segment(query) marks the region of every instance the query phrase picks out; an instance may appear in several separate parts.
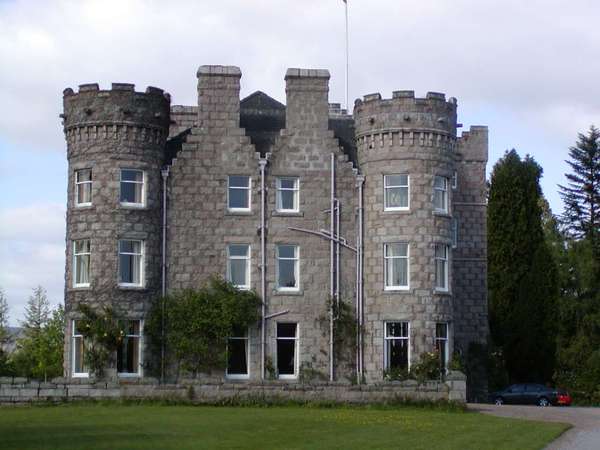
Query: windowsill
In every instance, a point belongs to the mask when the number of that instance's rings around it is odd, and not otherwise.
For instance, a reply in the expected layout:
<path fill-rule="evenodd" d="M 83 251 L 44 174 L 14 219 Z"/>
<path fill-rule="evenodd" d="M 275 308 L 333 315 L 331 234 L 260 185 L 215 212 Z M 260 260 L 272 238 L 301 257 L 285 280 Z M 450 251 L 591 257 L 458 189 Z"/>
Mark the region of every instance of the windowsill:
<path fill-rule="evenodd" d="M 303 296 L 304 294 L 302 289 L 289 290 L 281 289 L 276 289 L 274 290 L 273 291 L 273 295 L 284 296 L 288 295 L 291 296 Z"/>
<path fill-rule="evenodd" d="M 384 213 L 395 213 L 406 214 L 411 212 L 410 208 L 400 208 L 396 209 L 392 208 L 384 208 Z"/>
<path fill-rule="evenodd" d="M 241 291 L 251 291 L 251 286 L 243 286 L 233 285 L 235 288 Z"/>
<path fill-rule="evenodd" d="M 120 202 L 120 207 L 124 209 L 146 209 L 146 205 L 144 204 L 132 203 Z"/>
<path fill-rule="evenodd" d="M 297 380 L 299 376 L 295 375 L 280 375 L 276 378 L 279 380 L 290 381 Z"/>
<path fill-rule="evenodd" d="M 83 204 L 74 204 L 74 209 L 82 209 L 80 210 L 90 209 L 94 206 L 92 203 L 87 203 Z"/>
<path fill-rule="evenodd" d="M 271 213 L 272 218 L 273 217 L 304 217 L 304 212 L 300 211 L 278 211 L 276 210 Z"/>
<path fill-rule="evenodd" d="M 447 211 L 440 211 L 434 210 L 433 213 L 434 216 L 445 217 L 450 218 L 452 217 L 450 213 Z"/>
<path fill-rule="evenodd" d="M 451 291 L 447 289 L 439 289 L 435 288 L 433 291 L 434 294 L 443 295 L 448 295 L 448 296 L 452 295 Z"/>
<path fill-rule="evenodd" d="M 124 284 L 118 284 L 118 288 L 120 289 L 127 290 L 135 290 L 140 291 L 147 290 L 147 288 L 146 287 L 142 285 Z"/>
<path fill-rule="evenodd" d="M 409 288 L 407 289 L 385 289 L 381 291 L 383 295 L 392 295 L 405 294 L 409 294 L 413 293 L 414 289 Z"/>
<path fill-rule="evenodd" d="M 137 373 L 117 373 L 117 376 L 120 378 L 141 378 L 141 374 Z"/>
<path fill-rule="evenodd" d="M 242 210 L 228 209 L 224 212 L 226 216 L 249 216 L 254 214 L 252 210 Z"/>
<path fill-rule="evenodd" d="M 224 377 L 228 380 L 249 380 L 250 377 L 249 374 L 230 374 L 232 375 L 226 374 L 226 377 Z"/>
<path fill-rule="evenodd" d="M 91 289 L 91 285 L 89 284 L 83 284 L 79 285 L 75 285 L 70 288 L 70 290 L 89 290 Z"/>
<path fill-rule="evenodd" d="M 384 287 L 384 291 L 387 292 L 406 292 L 410 291 L 410 287 L 406 286 L 408 287 Z"/>
<path fill-rule="evenodd" d="M 71 378 L 89 378 L 89 373 L 73 373 L 71 376 Z"/>

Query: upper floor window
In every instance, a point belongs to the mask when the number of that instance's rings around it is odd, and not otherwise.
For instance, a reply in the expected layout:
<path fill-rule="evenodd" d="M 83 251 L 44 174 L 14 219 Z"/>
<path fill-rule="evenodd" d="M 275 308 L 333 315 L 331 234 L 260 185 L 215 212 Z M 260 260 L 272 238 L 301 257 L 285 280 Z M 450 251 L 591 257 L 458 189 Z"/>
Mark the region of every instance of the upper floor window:
<path fill-rule="evenodd" d="M 133 169 L 121 169 L 120 178 L 120 203 L 124 205 L 135 206 L 144 206 L 145 200 L 145 188 L 144 171 Z"/>
<path fill-rule="evenodd" d="M 81 240 L 77 240 L 73 242 L 73 287 L 88 287 L 90 284 L 90 262 L 91 252 L 89 239 L 83 239 Z"/>
<path fill-rule="evenodd" d="M 409 326 L 409 322 L 385 322 L 384 336 L 385 370 L 409 370 L 409 352 L 410 347 Z"/>
<path fill-rule="evenodd" d="M 299 212 L 299 178 L 295 177 L 286 177 L 284 178 L 277 178 L 276 205 L 278 212 Z"/>
<path fill-rule="evenodd" d="M 231 211 L 251 211 L 251 178 L 248 176 L 228 176 L 228 209 Z"/>
<path fill-rule="evenodd" d="M 444 244 L 435 244 L 435 289 L 442 291 L 448 291 L 448 246 Z"/>
<path fill-rule="evenodd" d="M 277 245 L 277 289 L 284 291 L 297 291 L 299 288 L 299 247 L 295 245 Z"/>
<path fill-rule="evenodd" d="M 445 372 L 447 365 L 449 361 L 448 328 L 448 323 L 436 323 L 436 327 L 435 344 L 440 360 L 439 362 L 440 366 L 440 371 Z"/>
<path fill-rule="evenodd" d="M 72 321 L 71 346 L 71 372 L 73 377 L 89 377 L 87 366 L 85 362 L 85 356 L 86 348 L 83 336 L 78 327 L 80 321 L 74 320 Z"/>
<path fill-rule="evenodd" d="M 456 171 L 453 172 L 452 181 L 452 189 L 457 189 L 458 185 L 458 172 Z"/>
<path fill-rule="evenodd" d="M 403 290 L 409 288 L 409 263 L 409 247 L 407 243 L 389 243 L 384 245 L 385 284 L 385 290 Z"/>
<path fill-rule="evenodd" d="M 409 176 L 405 174 L 401 174 L 397 175 L 384 175 L 384 210 L 388 211 L 401 210 L 409 210 Z"/>
<path fill-rule="evenodd" d="M 453 217 L 452 220 L 452 248 L 456 248 L 458 244 L 458 230 L 459 226 L 458 219 L 457 217 Z"/>
<path fill-rule="evenodd" d="M 125 332 L 123 337 L 117 348 L 117 371 L 120 376 L 141 376 L 141 320 L 129 320 L 125 322 Z"/>
<path fill-rule="evenodd" d="M 227 279 L 235 286 L 240 289 L 250 289 L 250 245 L 244 244 L 232 244 L 227 247 L 228 254 Z"/>
<path fill-rule="evenodd" d="M 75 170 L 75 206 L 88 206 L 92 204 L 92 170 L 90 169 Z"/>
<path fill-rule="evenodd" d="M 440 176 L 434 176 L 434 208 L 436 212 L 441 212 L 448 213 L 448 178 Z"/>
<path fill-rule="evenodd" d="M 137 240 L 119 240 L 119 284 L 123 286 L 143 286 L 143 262 L 144 258 L 143 249 L 144 245 L 143 241 Z"/>
<path fill-rule="evenodd" d="M 249 374 L 248 366 L 249 356 L 248 333 L 248 329 L 244 330 L 234 330 L 233 336 L 228 338 L 227 345 L 227 362 L 226 375 L 230 378 L 248 378 Z"/>

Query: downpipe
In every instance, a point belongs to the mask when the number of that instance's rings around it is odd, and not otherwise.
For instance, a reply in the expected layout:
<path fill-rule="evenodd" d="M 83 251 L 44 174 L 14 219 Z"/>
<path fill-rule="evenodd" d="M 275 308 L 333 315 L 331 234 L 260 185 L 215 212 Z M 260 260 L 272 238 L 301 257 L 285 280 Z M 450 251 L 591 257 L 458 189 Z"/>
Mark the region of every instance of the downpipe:
<path fill-rule="evenodd" d="M 165 380 L 165 319 L 166 307 L 165 303 L 166 299 L 166 262 L 167 228 L 167 184 L 170 171 L 169 166 L 165 166 L 161 171 L 162 181 L 162 201 L 162 248 L 161 271 L 161 355 L 161 383 L 164 384 Z"/>
<path fill-rule="evenodd" d="M 261 198 L 261 218 L 260 229 L 261 251 L 261 261 L 260 265 L 261 271 L 261 352 L 261 380 L 265 380 L 266 337 L 266 267 L 266 247 L 265 212 L 265 202 L 266 198 L 265 187 L 265 170 L 267 163 L 267 158 L 260 158 L 259 161 Z"/>

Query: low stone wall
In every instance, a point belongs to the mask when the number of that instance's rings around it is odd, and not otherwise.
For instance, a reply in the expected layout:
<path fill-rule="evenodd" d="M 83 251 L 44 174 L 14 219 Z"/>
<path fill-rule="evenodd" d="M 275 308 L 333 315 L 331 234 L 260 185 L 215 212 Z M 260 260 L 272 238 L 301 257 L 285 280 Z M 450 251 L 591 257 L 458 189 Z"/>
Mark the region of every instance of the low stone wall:
<path fill-rule="evenodd" d="M 461 373 L 453 373 L 444 381 L 427 381 L 420 384 L 413 380 L 367 385 L 354 385 L 322 382 L 314 383 L 293 383 L 278 381 L 266 381 L 262 383 L 242 381 L 237 382 L 227 381 L 184 380 L 177 384 L 160 384 L 154 379 L 122 379 L 115 382 L 60 378 L 54 379 L 50 382 L 41 382 L 24 378 L 0 377 L 0 404 L 9 404 L 48 402 L 63 402 L 80 400 L 119 399 L 152 399 L 191 400 L 197 403 L 216 403 L 228 400 L 261 399 L 270 400 L 288 400 L 302 402 L 381 403 L 404 399 L 419 400 L 466 402 L 466 378 Z"/>

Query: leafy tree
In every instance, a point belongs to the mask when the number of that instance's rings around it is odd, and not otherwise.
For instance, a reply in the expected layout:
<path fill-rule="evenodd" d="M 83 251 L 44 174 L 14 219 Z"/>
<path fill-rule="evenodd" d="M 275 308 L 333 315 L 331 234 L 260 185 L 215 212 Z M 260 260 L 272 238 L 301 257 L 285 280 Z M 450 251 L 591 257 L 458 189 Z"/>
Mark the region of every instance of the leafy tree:
<path fill-rule="evenodd" d="M 493 344 L 500 348 L 511 381 L 536 381 L 544 382 L 550 380 L 554 369 L 555 343 L 555 305 L 557 294 L 557 270 L 551 252 L 544 237 L 541 202 L 542 194 L 539 182 L 543 169 L 528 155 L 522 160 L 516 151 L 507 152 L 495 165 L 491 177 L 488 211 L 488 272 L 490 328 Z"/>
<path fill-rule="evenodd" d="M 568 186 L 558 186 L 565 205 L 563 221 L 570 234 L 576 239 L 589 238 L 593 244 L 596 257 L 600 259 L 600 131 L 592 125 L 587 134 L 579 133 L 576 145 L 570 148 L 569 153 L 570 159 L 566 161 L 573 171 L 565 175 L 568 181 Z"/>
<path fill-rule="evenodd" d="M 12 375 L 12 369 L 7 355 L 4 349 L 4 345 L 8 342 L 9 337 L 7 329 L 8 325 L 8 303 L 4 292 L 0 287 L 0 376 L 5 375 Z"/>

